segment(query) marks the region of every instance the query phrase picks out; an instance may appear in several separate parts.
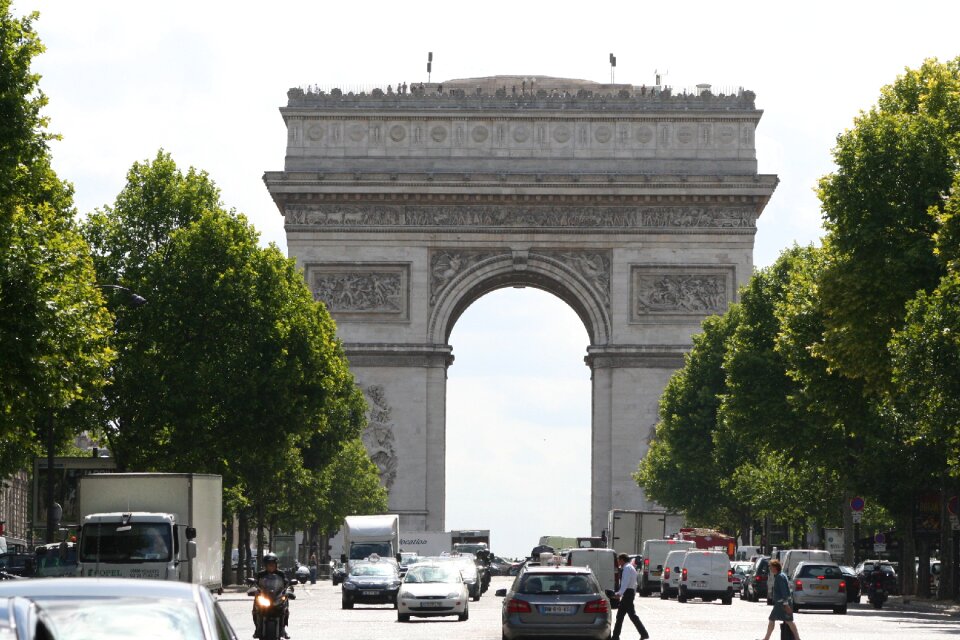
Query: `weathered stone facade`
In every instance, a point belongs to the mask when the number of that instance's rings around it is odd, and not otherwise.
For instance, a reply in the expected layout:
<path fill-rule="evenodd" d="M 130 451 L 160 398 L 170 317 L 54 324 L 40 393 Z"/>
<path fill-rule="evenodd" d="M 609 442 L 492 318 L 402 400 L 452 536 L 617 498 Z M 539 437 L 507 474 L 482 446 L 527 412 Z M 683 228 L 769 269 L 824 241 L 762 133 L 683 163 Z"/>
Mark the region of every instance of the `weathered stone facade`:
<path fill-rule="evenodd" d="M 653 507 L 629 477 L 646 450 L 661 393 L 706 315 L 724 311 L 751 274 L 756 221 L 775 188 L 777 177 L 757 174 L 754 135 L 760 116 L 752 93 L 675 95 L 659 88 L 601 85 L 575 80 L 504 76 L 447 82 L 437 85 L 356 95 L 293 88 L 282 111 L 289 132 L 284 170 L 263 177 L 285 221 L 289 252 L 303 268 L 314 293 L 333 311 L 355 375 L 372 401 L 371 429 L 364 437 L 390 490 L 390 504 L 408 529 L 444 529 L 446 367 L 453 361 L 449 335 L 460 314 L 483 294 L 502 287 L 531 286 L 556 294 L 578 313 L 591 337 L 585 360 L 592 370 L 592 533 L 599 533 L 609 509 Z"/>

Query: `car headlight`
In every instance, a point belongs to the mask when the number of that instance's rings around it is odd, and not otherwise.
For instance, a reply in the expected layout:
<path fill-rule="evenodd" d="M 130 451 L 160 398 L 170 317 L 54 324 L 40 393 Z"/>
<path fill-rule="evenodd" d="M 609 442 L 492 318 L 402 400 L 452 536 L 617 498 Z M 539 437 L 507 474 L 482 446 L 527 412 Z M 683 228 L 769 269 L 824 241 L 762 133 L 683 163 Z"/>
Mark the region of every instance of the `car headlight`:
<path fill-rule="evenodd" d="M 353 583 L 348 581 L 341 583 L 343 584 L 343 588 L 350 590 L 355 590 L 358 586 Z"/>
<path fill-rule="evenodd" d="M 399 588 L 402 582 L 398 581 L 393 581 L 395 582 L 390 583 L 387 588 L 390 590 L 395 590 Z"/>
<path fill-rule="evenodd" d="M 401 592 L 400 591 L 399 597 L 404 600 L 414 600 L 418 598 L 413 594 L 409 592 L 405 591 Z"/>
<path fill-rule="evenodd" d="M 448 594 L 447 593 L 446 598 L 450 599 L 457 598 L 460 596 L 460 592 L 452 592 Z"/>

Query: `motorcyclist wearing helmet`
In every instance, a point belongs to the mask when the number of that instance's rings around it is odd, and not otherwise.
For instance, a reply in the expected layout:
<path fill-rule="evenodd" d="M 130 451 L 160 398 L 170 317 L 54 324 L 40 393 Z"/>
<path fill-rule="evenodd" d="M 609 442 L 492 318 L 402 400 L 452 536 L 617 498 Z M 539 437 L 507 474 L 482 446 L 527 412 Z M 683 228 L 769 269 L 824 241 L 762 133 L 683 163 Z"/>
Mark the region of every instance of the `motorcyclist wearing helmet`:
<path fill-rule="evenodd" d="M 282 580 L 284 589 L 288 586 L 288 582 L 283 572 L 279 570 L 278 556 L 274 552 L 269 552 L 263 555 L 263 561 L 264 569 L 257 573 L 255 578 L 258 588 L 264 589 L 262 580 L 265 576 L 277 574 Z M 254 601 L 253 612 L 253 619 L 255 627 L 253 638 L 259 638 L 259 632 L 260 624 L 256 603 Z M 286 629 L 289 619 L 289 608 L 285 608 L 284 613 L 282 634 L 284 638 L 290 639 Z"/>

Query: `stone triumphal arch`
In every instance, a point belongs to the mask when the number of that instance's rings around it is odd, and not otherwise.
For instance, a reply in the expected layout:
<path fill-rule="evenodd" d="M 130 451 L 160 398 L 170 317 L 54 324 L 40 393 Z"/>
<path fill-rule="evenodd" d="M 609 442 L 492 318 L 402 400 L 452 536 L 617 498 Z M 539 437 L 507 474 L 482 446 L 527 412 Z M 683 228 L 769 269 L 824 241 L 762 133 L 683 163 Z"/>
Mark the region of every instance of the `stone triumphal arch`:
<path fill-rule="evenodd" d="M 567 302 L 582 318 L 590 339 L 585 359 L 592 372 L 592 532 L 599 534 L 609 508 L 652 508 L 631 478 L 656 422 L 658 398 L 706 315 L 724 311 L 751 274 L 756 221 L 775 188 L 777 177 L 758 174 L 753 134 L 761 116 L 751 92 L 739 90 L 724 95 L 705 85 L 681 96 L 664 89 L 539 77 L 498 76 L 355 94 L 338 90 L 292 89 L 282 113 L 288 132 L 284 170 L 264 174 L 265 182 L 285 220 L 289 251 L 303 269 L 310 287 L 332 312 L 357 379 L 370 403 L 370 425 L 363 437 L 390 493 L 390 508 L 401 515 L 406 530 L 443 530 L 444 520 L 446 370 L 454 360 L 448 338 L 458 317 L 476 298 L 501 287 L 526 286 L 547 290 Z"/>

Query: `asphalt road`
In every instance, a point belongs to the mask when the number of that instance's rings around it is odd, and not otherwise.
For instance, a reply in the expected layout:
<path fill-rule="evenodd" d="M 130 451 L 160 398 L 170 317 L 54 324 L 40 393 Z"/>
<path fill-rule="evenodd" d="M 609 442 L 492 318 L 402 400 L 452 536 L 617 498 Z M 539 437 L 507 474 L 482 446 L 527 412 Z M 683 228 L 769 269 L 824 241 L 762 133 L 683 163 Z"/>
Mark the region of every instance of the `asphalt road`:
<path fill-rule="evenodd" d="M 500 611 L 502 599 L 493 595 L 496 589 L 508 586 L 512 578 L 494 578 L 489 591 L 477 602 L 470 602 L 470 620 L 459 623 L 456 618 L 413 619 L 410 623 L 398 623 L 396 613 L 390 606 L 357 606 L 352 610 L 341 610 L 340 605 L 340 586 L 334 587 L 327 581 L 297 587 L 297 600 L 291 603 L 290 634 L 293 640 L 314 640 L 318 638 L 345 640 L 500 640 Z M 770 609 L 763 603 L 750 603 L 735 599 L 731 606 L 714 603 L 662 601 L 657 597 L 638 598 L 637 611 L 654 640 L 738 640 L 763 638 Z M 941 613 L 898 610 L 891 608 L 875 611 L 867 605 L 851 604 L 847 615 L 835 615 L 830 612 L 801 612 L 796 617 L 802 640 L 876 640 L 880 638 L 895 638 L 899 640 L 944 639 L 960 637 L 960 618 L 947 616 Z M 252 599 L 241 593 L 228 592 L 219 598 L 221 605 L 241 639 L 251 638 L 253 630 L 251 615 Z M 626 620 L 622 640 L 633 640 L 639 636 Z M 780 640 L 778 628 L 771 640 Z"/>

